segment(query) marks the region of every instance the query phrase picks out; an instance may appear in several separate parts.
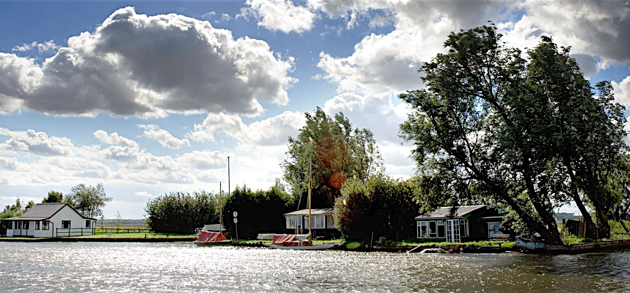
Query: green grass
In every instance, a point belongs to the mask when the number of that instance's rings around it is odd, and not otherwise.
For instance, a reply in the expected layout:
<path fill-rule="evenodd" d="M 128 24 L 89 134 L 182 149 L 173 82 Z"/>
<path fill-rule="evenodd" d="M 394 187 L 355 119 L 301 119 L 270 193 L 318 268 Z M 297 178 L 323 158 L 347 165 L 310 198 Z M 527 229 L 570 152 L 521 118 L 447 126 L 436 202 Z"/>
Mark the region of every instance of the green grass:
<path fill-rule="evenodd" d="M 134 239 L 145 238 L 156 238 L 169 239 L 178 238 L 189 238 L 193 239 L 197 237 L 195 235 L 181 234 L 154 233 L 124 233 L 116 234 L 114 233 L 110 235 L 97 233 L 96 235 L 84 236 L 77 236 L 77 238 L 130 238 Z"/>
<path fill-rule="evenodd" d="M 473 246 L 481 246 L 485 247 L 492 246 L 497 246 L 501 245 L 501 247 L 510 248 L 514 246 L 514 241 L 506 241 L 490 240 L 488 241 L 474 241 L 458 243 L 446 242 L 401 242 L 397 243 L 398 245 L 417 246 L 429 247 L 436 246 L 450 246 L 454 245 Z"/>
<path fill-rule="evenodd" d="M 233 242 L 238 243 L 250 244 L 265 243 L 272 243 L 272 240 L 261 240 L 255 239 L 251 240 L 247 239 L 232 239 Z M 345 243 L 343 239 L 334 239 L 330 240 L 315 240 L 312 242 L 316 244 L 331 243 L 341 245 Z"/>
<path fill-rule="evenodd" d="M 611 237 L 609 238 L 601 239 L 597 240 L 575 236 L 576 235 L 567 234 L 569 235 L 562 238 L 565 245 L 593 242 L 600 241 L 610 241 L 626 239 L 630 239 L 630 234 L 626 233 L 622 226 L 619 222 L 614 221 L 610 221 L 609 223 L 611 231 Z M 624 221 L 626 226 L 630 227 L 630 221 Z M 559 229 L 561 226 L 559 224 Z"/>

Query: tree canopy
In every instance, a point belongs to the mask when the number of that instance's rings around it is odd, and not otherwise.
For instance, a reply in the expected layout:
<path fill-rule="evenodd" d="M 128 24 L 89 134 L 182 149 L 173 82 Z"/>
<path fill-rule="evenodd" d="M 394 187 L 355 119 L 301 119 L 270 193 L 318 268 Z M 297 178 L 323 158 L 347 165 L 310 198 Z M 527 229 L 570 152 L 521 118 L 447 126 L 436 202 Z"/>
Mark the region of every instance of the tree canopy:
<path fill-rule="evenodd" d="M 353 128 L 349 120 L 342 113 L 338 113 L 333 117 L 328 116 L 320 107 L 314 114 L 306 113 L 306 124 L 295 138 L 289 136 L 289 143 L 286 160 L 281 164 L 284 174 L 283 180 L 288 183 L 292 194 L 297 199 L 298 209 L 306 207 L 306 195 L 308 191 L 309 177 L 309 170 L 312 170 L 312 178 L 311 182 L 313 207 L 333 207 L 335 198 L 340 195 L 340 190 L 349 177 L 365 181 L 372 175 L 382 169 L 382 160 L 372 132 L 367 129 Z"/>
<path fill-rule="evenodd" d="M 49 191 L 47 195 L 42 201 L 42 203 L 66 203 L 71 205 L 72 207 L 73 203 L 72 200 L 72 196 L 64 196 L 62 192 L 55 191 L 51 190 L 52 191 Z"/>
<path fill-rule="evenodd" d="M 276 184 L 266 191 L 260 190 L 253 191 L 246 186 L 236 187 L 225 201 L 223 216 L 224 218 L 223 223 L 230 232 L 233 237 L 237 237 L 241 239 L 255 239 L 259 233 L 276 233 L 285 229 L 285 221 L 284 214 L 292 211 L 293 200 L 284 190 L 277 180 Z M 238 224 L 233 223 L 233 212 L 238 212 Z"/>
<path fill-rule="evenodd" d="M 337 227 L 347 241 L 360 241 L 368 243 L 373 240 L 383 237 L 390 240 L 399 240 L 415 238 L 415 218 L 418 214 L 419 206 L 414 199 L 416 186 L 413 178 L 406 181 L 395 180 L 380 173 L 372 176 L 365 182 L 357 179 L 351 179 L 341 190 L 342 196 L 337 198 L 334 208 L 335 219 Z"/>
<path fill-rule="evenodd" d="M 425 191 L 431 192 L 433 197 L 453 199 L 453 204 L 465 200 L 481 199 L 510 207 L 530 231 L 538 233 L 550 243 L 562 243 L 553 215 L 553 208 L 573 200 L 578 205 L 584 216 L 590 218 L 584 204 L 586 200 L 596 212 L 600 232 L 599 237 L 605 237 L 607 222 L 619 200 L 611 190 L 611 174 L 625 149 L 623 142 L 623 107 L 613 102 L 610 84 L 603 82 L 597 85 L 599 96 L 595 94 L 566 47 L 558 49 L 549 37 L 542 37 L 541 44 L 527 52 L 527 59 L 519 49 L 506 47 L 493 25 L 450 34 L 444 45 L 449 50 L 423 65 L 425 89 L 408 92 L 399 96 L 414 109 L 401 126 L 401 137 L 416 144 L 412 154 L 418 165 Z"/>
<path fill-rule="evenodd" d="M 148 200 L 145 210 L 147 214 L 147 224 L 150 229 L 155 232 L 167 233 L 190 234 L 194 233 L 195 229 L 211 223 L 218 219 L 217 213 L 218 197 L 213 194 L 201 191 L 192 193 L 180 192 L 173 192 Z"/>
<path fill-rule="evenodd" d="M 13 205 L 7 205 L 1 213 L 0 211 L 0 219 L 2 219 L 14 217 L 18 217 L 28 210 L 30 208 L 34 206 L 34 202 L 30 201 L 25 205 L 22 200 L 18 197 Z"/>
<path fill-rule="evenodd" d="M 102 208 L 106 205 L 106 203 L 112 200 L 112 197 L 107 197 L 102 183 L 99 183 L 95 186 L 80 184 L 71 188 L 71 193 L 67 197 L 68 199 L 64 201 L 72 206 L 85 217 L 92 218 L 97 218 L 103 214 Z"/>

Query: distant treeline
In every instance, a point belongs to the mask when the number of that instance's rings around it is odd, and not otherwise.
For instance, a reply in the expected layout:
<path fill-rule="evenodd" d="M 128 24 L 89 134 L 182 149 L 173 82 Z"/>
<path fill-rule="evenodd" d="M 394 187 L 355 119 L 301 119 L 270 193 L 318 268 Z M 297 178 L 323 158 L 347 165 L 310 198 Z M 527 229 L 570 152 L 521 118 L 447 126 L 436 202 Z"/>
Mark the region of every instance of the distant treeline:
<path fill-rule="evenodd" d="M 121 219 L 119 220 L 121 225 L 125 225 L 144 226 L 145 224 L 145 220 L 143 219 Z M 103 225 L 107 225 L 109 226 L 116 225 L 118 220 L 116 219 L 104 219 L 102 220 L 98 219 L 96 223 L 97 228 L 98 227 L 102 224 Z"/>
<path fill-rule="evenodd" d="M 219 215 L 223 209 L 223 224 L 232 236 L 236 237 L 237 233 L 236 226 L 233 222 L 233 211 L 238 212 L 238 238 L 254 238 L 260 233 L 270 233 L 283 231 L 285 223 L 283 214 L 295 210 L 292 197 L 287 194 L 279 183 L 266 191 L 260 190 L 253 191 L 246 186 L 238 187 L 229 195 L 221 196 L 203 191 L 190 193 L 182 192 L 174 192 L 165 194 L 149 201 L 145 209 L 147 213 L 147 226 L 153 231 L 163 233 L 171 233 L 190 234 L 194 233 L 196 228 L 200 228 L 207 224 L 220 223 Z"/>

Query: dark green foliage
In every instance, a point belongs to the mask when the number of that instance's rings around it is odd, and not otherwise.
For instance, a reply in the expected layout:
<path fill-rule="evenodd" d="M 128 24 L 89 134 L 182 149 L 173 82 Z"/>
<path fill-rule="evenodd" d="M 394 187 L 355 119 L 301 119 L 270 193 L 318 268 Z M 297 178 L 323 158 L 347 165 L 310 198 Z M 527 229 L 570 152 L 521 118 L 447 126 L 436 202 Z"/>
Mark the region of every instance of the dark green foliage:
<path fill-rule="evenodd" d="M 195 233 L 195 229 L 202 227 L 207 224 L 218 222 L 218 215 L 216 212 L 217 196 L 203 191 L 190 193 L 178 192 L 172 192 L 155 198 L 148 201 L 145 210 L 147 214 L 147 225 L 152 231 L 160 233 L 189 234 Z"/>
<path fill-rule="evenodd" d="M 42 203 L 63 203 L 64 199 L 63 193 L 51 190 L 51 191 L 48 192 L 47 197 L 45 197 L 42 201 Z"/>
<path fill-rule="evenodd" d="M 451 34 L 445 44 L 448 52 L 437 56 L 422 67 L 426 89 L 400 94 L 401 98 L 415 109 L 401 126 L 401 136 L 416 145 L 412 155 L 419 167 L 424 190 L 429 192 L 428 198 L 454 203 L 481 198 L 510 208 L 526 227 L 522 229 L 540 233 L 549 243 L 562 243 L 553 215 L 554 207 L 571 201 L 576 202 L 587 222 L 590 218 L 583 202 L 590 204 L 596 212 L 603 231 L 612 209 L 619 200 L 610 189 L 612 183 L 609 177 L 625 148 L 621 140 L 624 135 L 622 107 L 614 103 L 608 82 L 597 85 L 600 96 L 596 97 L 567 48 L 560 49 L 547 37 L 543 37 L 540 45 L 528 52 L 529 60 L 524 59 L 520 50 L 504 46 L 495 27 L 486 26 Z"/>
<path fill-rule="evenodd" d="M 386 239 L 399 241 L 415 237 L 415 218 L 418 214 L 419 206 L 414 200 L 414 184 L 411 180 L 405 181 L 394 180 L 382 174 L 373 175 L 366 183 L 359 180 L 350 180 L 342 190 L 342 196 L 337 199 L 334 207 L 335 219 L 338 228 L 347 241 L 360 241 L 365 242 L 376 241 L 382 237 Z"/>
<path fill-rule="evenodd" d="M 103 214 L 102 209 L 106 204 L 113 199 L 111 197 L 107 197 L 102 183 L 99 183 L 95 186 L 80 184 L 71 188 L 71 194 L 67 196 L 64 201 L 72 206 L 85 217 L 91 218 L 95 219 Z"/>
<path fill-rule="evenodd" d="M 283 214 L 294 211 L 292 198 L 287 194 L 279 184 L 277 184 L 267 191 L 258 190 L 253 191 L 245 186 L 241 187 L 237 187 L 233 190 L 231 195 L 227 198 L 223 214 L 224 218 L 224 224 L 234 238 L 237 237 L 236 230 L 236 226 L 233 221 L 233 212 L 238 211 L 238 238 L 243 239 L 254 239 L 260 233 L 284 233 L 285 229 L 285 219 Z"/>
<path fill-rule="evenodd" d="M 353 129 L 351 123 L 342 113 L 338 113 L 333 117 L 328 116 L 322 109 L 318 108 L 315 114 L 306 113 L 306 124 L 300 131 L 296 138 L 289 137 L 289 145 L 286 159 L 281 166 L 284 172 L 283 180 L 289 184 L 293 196 L 299 205 L 298 209 L 306 208 L 309 178 L 309 167 L 312 171 L 312 208 L 333 207 L 335 198 L 340 195 L 340 189 L 348 178 L 354 178 L 365 181 L 373 174 L 382 168 L 382 160 L 372 132 L 366 129 Z"/>
<path fill-rule="evenodd" d="M 0 219 L 12 218 L 13 217 L 18 217 L 31 207 L 34 206 L 34 201 L 29 201 L 25 206 L 20 198 L 17 198 L 15 204 L 5 206 L 4 210 L 0 214 Z M 11 223 L 10 221 L 0 221 L 0 234 L 4 235 L 9 227 L 10 227 Z"/>

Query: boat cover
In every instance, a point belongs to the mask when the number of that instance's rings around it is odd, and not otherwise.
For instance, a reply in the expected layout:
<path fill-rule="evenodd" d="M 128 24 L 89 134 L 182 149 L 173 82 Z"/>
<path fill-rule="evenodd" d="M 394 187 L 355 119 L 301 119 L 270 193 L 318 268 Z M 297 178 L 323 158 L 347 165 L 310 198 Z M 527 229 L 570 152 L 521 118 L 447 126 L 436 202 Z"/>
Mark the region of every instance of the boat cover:
<path fill-rule="evenodd" d="M 273 244 L 280 245 L 292 245 L 292 241 L 295 239 L 295 235 L 287 234 L 277 234 L 273 236 Z"/>
<path fill-rule="evenodd" d="M 197 241 L 200 242 L 219 242 L 227 240 L 227 239 L 223 234 L 219 232 L 201 231 L 199 236 L 198 237 Z"/>

